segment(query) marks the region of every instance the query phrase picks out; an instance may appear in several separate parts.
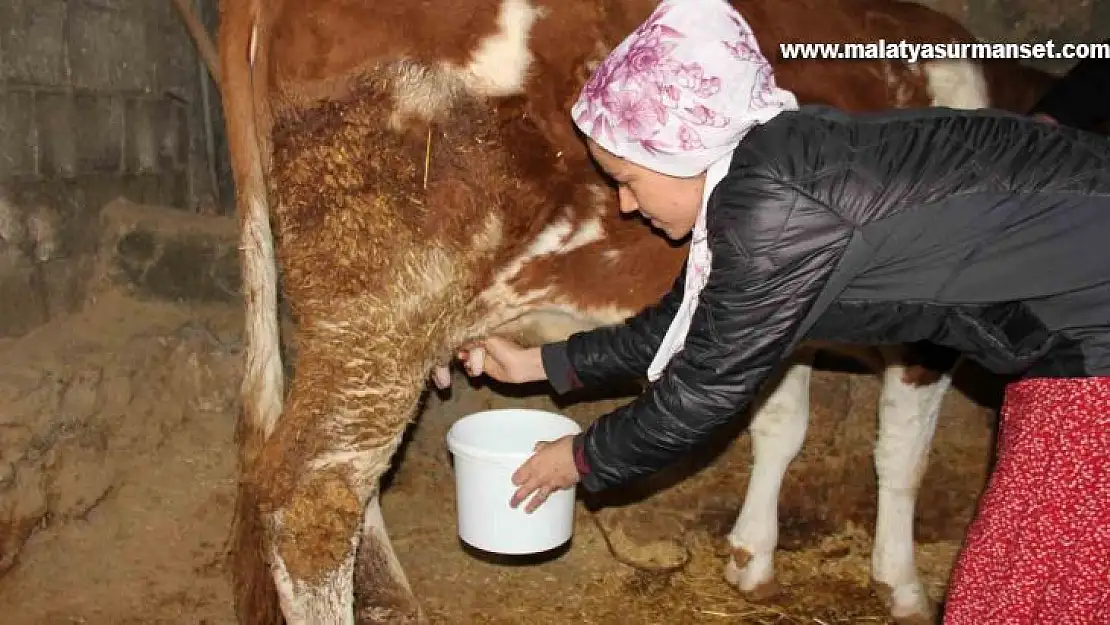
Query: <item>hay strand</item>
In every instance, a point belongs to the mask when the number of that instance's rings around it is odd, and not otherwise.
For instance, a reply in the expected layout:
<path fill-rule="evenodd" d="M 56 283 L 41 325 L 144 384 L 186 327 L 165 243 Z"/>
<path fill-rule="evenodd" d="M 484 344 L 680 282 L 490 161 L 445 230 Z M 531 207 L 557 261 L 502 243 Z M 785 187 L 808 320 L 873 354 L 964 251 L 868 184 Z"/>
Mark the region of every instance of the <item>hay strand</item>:
<path fill-rule="evenodd" d="M 429 123 L 427 134 L 423 178 L 423 189 L 426 190 L 427 188 L 430 164 L 432 133 L 432 127 Z"/>

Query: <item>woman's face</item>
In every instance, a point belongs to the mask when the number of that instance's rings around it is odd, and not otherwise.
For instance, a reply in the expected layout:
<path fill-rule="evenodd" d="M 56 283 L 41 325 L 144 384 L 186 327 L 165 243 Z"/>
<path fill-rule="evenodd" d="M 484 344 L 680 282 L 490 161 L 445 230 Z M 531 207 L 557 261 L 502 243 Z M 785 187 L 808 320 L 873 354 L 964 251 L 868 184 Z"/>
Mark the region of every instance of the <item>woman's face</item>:
<path fill-rule="evenodd" d="M 610 153 L 592 140 L 588 140 L 588 149 L 599 166 L 617 183 L 620 210 L 626 213 L 639 212 L 650 221 L 653 226 L 665 233 L 668 238 L 677 241 L 685 237 L 692 230 L 700 208 L 705 182 L 704 174 L 688 178 L 682 178 L 665 175 L 638 165 Z"/>

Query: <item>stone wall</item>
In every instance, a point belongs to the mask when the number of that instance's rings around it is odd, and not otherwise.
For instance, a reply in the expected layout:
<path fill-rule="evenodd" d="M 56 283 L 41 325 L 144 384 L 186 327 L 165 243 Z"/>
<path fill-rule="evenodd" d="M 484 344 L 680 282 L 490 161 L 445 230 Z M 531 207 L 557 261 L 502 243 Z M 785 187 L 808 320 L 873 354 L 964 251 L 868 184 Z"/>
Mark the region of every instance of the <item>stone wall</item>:
<path fill-rule="evenodd" d="M 981 40 L 992 42 L 1036 43 L 1052 40 L 1059 44 L 1064 43 L 1099 42 L 1110 37 L 1110 0 L 917 0 L 922 4 L 944 12 L 962 22 Z M 1029 65 L 1053 72 L 1064 72 L 1074 64 L 1075 60 L 1030 60 Z"/>
<path fill-rule="evenodd" d="M 91 255 L 96 247 L 99 210 L 116 196 L 190 211 L 221 212 L 222 198 L 229 196 L 224 155 L 218 142 L 222 131 L 218 94 L 170 0 L 0 0 L 0 336 L 18 335 L 56 315 L 77 309 L 84 299 Z M 215 16 L 214 1 L 193 2 L 210 23 Z"/>

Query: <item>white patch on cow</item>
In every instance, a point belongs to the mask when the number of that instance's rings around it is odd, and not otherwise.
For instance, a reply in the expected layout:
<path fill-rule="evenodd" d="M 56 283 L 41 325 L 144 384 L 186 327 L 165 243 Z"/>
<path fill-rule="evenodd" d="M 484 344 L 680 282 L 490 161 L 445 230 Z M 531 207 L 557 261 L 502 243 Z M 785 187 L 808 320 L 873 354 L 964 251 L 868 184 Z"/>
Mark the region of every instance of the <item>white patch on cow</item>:
<path fill-rule="evenodd" d="M 349 548 L 342 564 L 334 570 L 326 572 L 311 584 L 293 579 L 278 549 L 270 548 L 271 568 L 281 607 L 287 625 L 354 625 L 354 597 L 353 586 L 354 558 L 359 537 L 356 533 L 349 538 Z M 271 517 L 274 527 L 280 529 L 282 512 Z"/>
<path fill-rule="evenodd" d="M 875 459 L 878 487 L 878 511 L 872 555 L 872 578 L 890 588 L 891 615 L 899 619 L 931 616 L 931 602 L 918 577 L 914 556 L 913 523 L 918 489 L 925 471 L 941 403 L 951 383 L 951 371 L 929 386 L 915 386 L 903 382 L 905 366 L 890 358 L 891 363 L 885 369 L 879 413 L 879 428 L 875 451 Z"/>
<path fill-rule="evenodd" d="M 499 248 L 503 239 L 503 222 L 500 215 L 492 211 L 487 214 L 483 227 L 472 236 L 472 242 L 471 249 L 480 252 L 490 252 Z"/>
<path fill-rule="evenodd" d="M 598 218 L 588 219 L 574 226 L 565 217 L 554 221 L 538 234 L 522 253 L 510 261 L 496 276 L 491 287 L 482 292 L 480 297 L 491 310 L 495 311 L 494 318 L 498 319 L 498 324 L 507 322 L 548 296 L 553 287 L 545 287 L 520 294 L 510 285 L 528 263 L 543 256 L 564 254 L 603 238 L 606 232 Z"/>
<path fill-rule="evenodd" d="M 602 220 L 606 208 L 607 188 L 599 185 L 590 185 L 588 189 L 591 193 L 596 215 L 571 224 L 572 210 L 566 209 L 565 216 L 554 220 L 535 237 L 522 253 L 510 261 L 497 275 L 492 286 L 484 291 L 480 298 L 493 311 L 490 327 L 501 333 L 523 335 L 546 342 L 560 340 L 575 332 L 622 321 L 636 312 L 607 306 L 582 309 L 555 290 L 556 286 L 547 286 L 521 293 L 511 284 L 531 261 L 550 255 L 565 255 L 585 246 L 605 240 L 606 232 Z M 600 253 L 606 254 L 615 250 L 607 250 Z"/>
<path fill-rule="evenodd" d="M 395 129 L 400 129 L 406 121 L 414 118 L 424 121 L 431 121 L 446 115 L 454 103 L 458 94 L 465 88 L 465 84 L 457 74 L 438 68 L 431 68 L 411 62 L 402 62 L 396 66 L 393 78 L 393 94 L 394 108 L 390 117 L 390 126 Z"/>
<path fill-rule="evenodd" d="M 493 97 L 506 96 L 522 92 L 533 58 L 529 45 L 531 29 L 535 21 L 543 16 L 543 12 L 537 9 L 527 0 L 502 0 L 498 18 L 498 32 L 482 40 L 464 71 L 469 86 L 478 93 Z"/>
<path fill-rule="evenodd" d="M 615 249 L 607 250 L 602 252 L 602 256 L 606 261 L 614 263 L 617 262 L 621 255 L 620 251 Z"/>
<path fill-rule="evenodd" d="M 245 260 L 244 283 L 247 299 L 247 339 L 246 370 L 242 380 L 241 394 L 246 399 L 247 419 L 266 438 L 272 433 L 282 412 L 284 376 L 280 350 L 279 322 L 277 312 L 277 272 L 274 257 L 274 245 L 265 198 L 252 193 L 247 200 L 248 211 L 240 233 L 240 248 Z"/>
<path fill-rule="evenodd" d="M 604 234 L 604 230 L 599 218 L 592 218 L 582 223 L 559 252 L 564 253 L 603 239 Z"/>
<path fill-rule="evenodd" d="M 606 235 L 600 219 L 593 217 L 577 223 L 572 229 L 570 223 L 564 219 L 558 220 L 543 230 L 520 260 L 526 261 L 549 254 L 565 254 L 601 239 Z"/>
<path fill-rule="evenodd" d="M 521 254 L 508 263 L 495 279 L 495 286 L 499 284 L 507 284 L 517 277 L 526 264 L 537 258 L 549 255 L 562 255 L 604 238 L 605 230 L 599 218 L 595 217 L 581 221 L 575 226 L 566 218 L 556 219 L 541 231 L 524 250 Z"/>
<path fill-rule="evenodd" d="M 907 69 L 913 74 L 919 71 L 914 64 L 904 63 L 896 66 L 894 61 L 882 61 L 880 65 L 885 85 L 891 94 L 892 104 L 895 108 L 903 108 L 912 101 L 915 91 L 913 83 L 903 79 L 901 73 L 896 71 L 896 67 Z"/>
<path fill-rule="evenodd" d="M 989 107 L 989 93 L 987 83 L 980 64 L 958 58 L 923 62 L 927 80 L 927 87 L 932 99 L 931 106 L 946 107 L 958 109 L 975 109 Z"/>
<path fill-rule="evenodd" d="M 729 535 L 729 542 L 734 550 L 748 555 L 745 562 L 737 562 L 735 556 L 729 560 L 725 573 L 726 579 L 742 591 L 751 592 L 771 583 L 774 577 L 774 557 L 778 536 L 778 505 L 781 488 L 786 471 L 801 449 L 808 426 L 809 412 L 809 386 L 812 370 L 810 356 L 799 355 L 767 397 L 757 408 L 749 431 L 752 443 L 753 467 L 742 509 Z"/>
<path fill-rule="evenodd" d="M 537 257 L 556 252 L 572 233 L 571 223 L 565 219 L 557 219 L 541 231 L 528 247 L 519 259 L 522 263 Z"/>
<path fill-rule="evenodd" d="M 581 310 L 574 305 L 569 298 L 558 292 L 554 284 L 521 292 L 512 284 L 529 263 L 545 256 L 567 254 L 587 245 L 604 240 L 606 232 L 600 215 L 572 222 L 570 217 L 573 213 L 568 209 L 565 216 L 554 220 L 541 231 L 519 255 L 514 258 L 499 271 L 490 287 L 481 292 L 480 300 L 489 312 L 487 323 L 488 329 L 505 334 L 526 335 L 530 338 L 541 337 L 544 342 L 559 340 L 575 332 L 606 324 L 620 322 L 635 312 L 606 307 Z"/>
<path fill-rule="evenodd" d="M 526 335 L 530 338 L 540 337 L 544 342 L 559 340 L 575 332 L 622 321 L 636 312 L 608 307 L 599 307 L 583 310 L 573 304 L 569 298 L 557 292 L 557 285 L 548 285 L 522 292 L 512 284 L 530 262 L 543 257 L 565 255 L 585 246 L 604 240 L 607 234 L 603 222 L 607 198 L 606 187 L 590 184 L 595 215 L 584 219 L 580 216 L 575 220 L 575 212 L 566 207 L 563 216 L 552 220 L 523 250 L 500 269 L 489 287 L 480 294 L 479 299 L 488 312 L 481 328 L 476 327 L 469 330 L 476 336 L 491 331 L 503 334 Z"/>
<path fill-rule="evenodd" d="M 303 611 L 300 607 L 300 603 L 297 599 L 295 586 L 283 560 L 274 547 L 270 550 L 272 561 L 271 570 L 275 584 L 281 610 L 287 623 L 304 622 Z"/>

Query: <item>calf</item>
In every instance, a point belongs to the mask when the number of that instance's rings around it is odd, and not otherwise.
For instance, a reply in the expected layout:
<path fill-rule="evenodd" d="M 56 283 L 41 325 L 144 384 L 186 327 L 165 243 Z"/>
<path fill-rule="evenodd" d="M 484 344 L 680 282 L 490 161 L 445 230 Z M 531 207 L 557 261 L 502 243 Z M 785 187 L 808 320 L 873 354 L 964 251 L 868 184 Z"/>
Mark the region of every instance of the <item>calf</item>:
<path fill-rule="evenodd" d="M 241 468 L 234 551 L 239 620 L 244 623 L 422 622 L 424 618 L 388 539 L 379 505 L 379 483 L 417 406 L 429 373 L 467 339 L 495 332 L 529 334 L 538 340 L 559 339 L 578 329 L 618 322 L 659 298 L 676 275 L 686 253 L 616 211 L 615 196 L 591 165 L 566 113 L 581 84 L 605 52 L 647 15 L 654 3 L 639 0 L 454 0 L 436 3 L 368 3 L 351 0 L 222 0 L 219 71 L 241 224 L 247 351 L 239 435 Z M 968 39 L 959 25 L 925 8 L 873 0 L 777 2 L 753 0 L 742 7 L 786 86 L 802 99 L 857 110 L 936 104 L 964 107 L 1004 104 L 988 95 L 994 85 L 977 65 L 961 62 L 905 64 L 893 61 L 778 61 L 778 41 L 839 41 L 907 38 Z M 910 374 L 904 347 L 859 352 L 886 375 L 876 456 L 880 488 L 873 575 L 890 590 L 895 617 L 920 617 L 930 610 L 913 562 L 912 522 L 915 497 L 948 373 Z M 786 467 L 802 445 L 806 424 L 812 346 L 806 346 L 757 410 L 752 426 L 755 467 L 742 512 L 730 537 L 735 552 L 725 574 L 744 591 L 759 591 L 772 581 L 778 492 Z M 296 325 L 294 375 L 285 395 L 276 297 L 278 261 Z"/>

